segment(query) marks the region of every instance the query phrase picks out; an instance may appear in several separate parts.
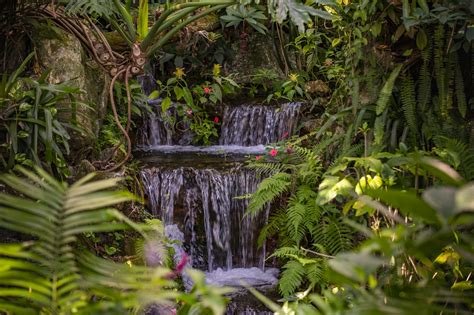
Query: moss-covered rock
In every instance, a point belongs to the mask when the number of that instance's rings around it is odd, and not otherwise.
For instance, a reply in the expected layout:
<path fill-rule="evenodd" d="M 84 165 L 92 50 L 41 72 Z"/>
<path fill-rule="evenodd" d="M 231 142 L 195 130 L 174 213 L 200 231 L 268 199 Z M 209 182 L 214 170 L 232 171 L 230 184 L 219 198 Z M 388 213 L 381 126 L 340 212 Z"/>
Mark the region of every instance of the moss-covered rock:
<path fill-rule="evenodd" d="M 97 136 L 101 122 L 105 115 L 108 97 L 108 87 L 109 79 L 108 74 L 103 71 L 97 63 L 88 57 L 81 44 L 72 34 L 62 33 L 54 38 L 45 37 L 39 34 L 35 38 L 38 60 L 43 71 L 49 70 L 50 72 L 48 79 L 51 83 L 59 83 L 66 82 L 71 86 L 79 88 L 84 92 L 77 96 L 81 104 L 77 108 L 77 119 L 80 125 L 84 130 L 84 134 L 82 138 L 81 145 L 85 143 L 89 144 Z M 68 119 L 71 112 L 67 110 L 63 118 Z M 70 104 L 59 104 L 66 109 L 70 109 Z"/>
<path fill-rule="evenodd" d="M 229 74 L 231 73 L 235 75 L 234 79 L 239 83 L 244 84 L 251 83 L 252 76 L 256 74 L 261 70 L 270 71 L 280 77 L 284 77 L 284 73 L 279 66 L 274 54 L 274 45 L 271 37 L 256 33 L 252 33 L 246 37 L 242 37 L 240 41 L 235 41 L 232 45 L 232 49 L 235 53 L 235 56 L 232 61 L 226 64 L 224 68 L 225 74 Z"/>

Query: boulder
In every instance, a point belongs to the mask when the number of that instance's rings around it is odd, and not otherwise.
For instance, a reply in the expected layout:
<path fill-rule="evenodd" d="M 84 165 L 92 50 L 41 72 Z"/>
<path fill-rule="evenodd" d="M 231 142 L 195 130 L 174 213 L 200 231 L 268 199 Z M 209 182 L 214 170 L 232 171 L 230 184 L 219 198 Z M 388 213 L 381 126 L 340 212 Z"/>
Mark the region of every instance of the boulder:
<path fill-rule="evenodd" d="M 37 48 L 37 55 L 42 71 L 51 70 L 48 79 L 50 83 L 60 83 L 67 82 L 70 86 L 79 88 L 84 92 L 76 96 L 78 100 L 81 104 L 77 108 L 77 119 L 79 124 L 84 130 L 81 143 L 75 143 L 78 145 L 90 144 L 98 134 L 101 122 L 105 115 L 108 98 L 108 93 L 109 79 L 108 74 L 103 71 L 98 64 L 89 57 L 83 48 L 79 40 L 70 34 L 63 32 L 53 38 L 43 36 L 39 33 L 35 38 L 35 44 Z M 71 117 L 70 104 L 58 104 L 67 110 L 62 118 L 67 120 Z"/>
<path fill-rule="evenodd" d="M 239 84 L 248 84 L 252 83 L 252 76 L 258 73 L 259 70 L 263 70 L 274 73 L 279 77 L 284 78 L 285 76 L 278 64 L 277 60 L 274 54 L 274 45 L 271 36 L 266 36 L 252 31 L 248 36 L 236 41 L 232 44 L 232 49 L 235 53 L 233 60 L 224 65 L 224 74 L 227 75 L 231 73 L 236 75 L 233 77 Z"/>

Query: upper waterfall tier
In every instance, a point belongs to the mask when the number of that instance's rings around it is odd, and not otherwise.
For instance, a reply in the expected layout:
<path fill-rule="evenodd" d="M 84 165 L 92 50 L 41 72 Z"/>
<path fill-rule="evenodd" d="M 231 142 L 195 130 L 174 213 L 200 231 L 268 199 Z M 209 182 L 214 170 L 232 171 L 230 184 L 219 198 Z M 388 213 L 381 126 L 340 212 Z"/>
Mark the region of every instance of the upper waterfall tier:
<path fill-rule="evenodd" d="M 229 105 L 224 107 L 221 120 L 222 122 L 218 144 L 223 145 L 252 146 L 263 145 L 277 142 L 291 135 L 295 132 L 302 107 L 302 103 L 286 103 L 279 106 L 275 106 L 256 104 L 250 104 L 234 106 Z M 144 119 L 139 138 L 140 146 L 145 147 L 149 147 L 161 145 L 177 145 L 186 146 L 192 144 L 194 135 L 187 126 L 176 122 L 180 121 L 172 107 L 165 115 L 162 113 L 159 100 L 149 101 L 152 110 Z"/>
<path fill-rule="evenodd" d="M 301 103 L 287 103 L 278 107 L 259 105 L 226 106 L 223 115 L 223 122 L 220 135 L 219 144 L 224 145 L 231 145 L 252 146 L 273 143 L 284 139 L 295 132 L 301 108 Z"/>

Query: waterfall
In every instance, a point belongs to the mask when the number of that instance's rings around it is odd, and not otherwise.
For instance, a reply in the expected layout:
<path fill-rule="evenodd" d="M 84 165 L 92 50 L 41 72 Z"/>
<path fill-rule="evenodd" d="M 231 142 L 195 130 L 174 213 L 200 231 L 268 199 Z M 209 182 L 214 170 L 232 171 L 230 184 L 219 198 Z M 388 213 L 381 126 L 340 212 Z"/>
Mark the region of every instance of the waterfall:
<path fill-rule="evenodd" d="M 280 141 L 295 133 L 303 105 L 299 103 L 288 103 L 277 106 L 257 104 L 246 104 L 222 107 L 220 136 L 211 147 L 191 146 L 194 135 L 189 128 L 178 116 L 176 106 L 172 105 L 163 114 L 160 98 L 139 104 L 143 109 L 143 122 L 136 135 L 142 162 L 146 165 L 140 172 L 150 211 L 156 217 L 161 219 L 167 228 L 167 235 L 181 243 L 176 252 L 189 254 L 192 267 L 207 271 L 207 282 L 216 285 L 225 285 L 242 288 L 242 281 L 268 293 L 274 288 L 277 282 L 278 269 L 265 268 L 266 243 L 258 246 L 258 235 L 268 220 L 270 205 L 256 217 L 245 216 L 249 199 L 236 198 L 254 193 L 262 179 L 253 171 L 243 167 L 242 161 L 253 155 L 265 154 L 265 145 Z M 231 315 L 266 315 L 271 313 L 244 290 L 234 296 L 225 313 Z M 145 92 L 148 96 L 154 88 L 154 79 L 146 76 L 139 79 Z M 181 259 L 180 255 L 175 255 L 175 261 Z"/>
<path fill-rule="evenodd" d="M 268 210 L 255 218 L 244 215 L 248 200 L 236 197 L 247 195 L 255 191 L 260 180 L 253 171 L 236 167 L 224 172 L 209 168 L 201 169 L 190 167 L 167 168 L 161 167 L 152 167 L 141 170 L 141 175 L 152 213 L 163 221 L 165 225 L 177 224 L 184 232 L 185 241 L 188 245 L 193 266 L 211 271 L 219 267 L 229 270 L 234 267 L 250 267 L 257 266 L 264 268 L 265 246 L 258 248 L 257 241 L 259 231 L 266 222 Z"/>
<path fill-rule="evenodd" d="M 218 143 L 222 145 L 255 146 L 257 145 L 273 143 L 282 140 L 295 132 L 302 107 L 302 103 L 287 103 L 278 107 L 267 105 L 253 105 L 225 106 L 223 111 L 221 131 Z M 167 110 L 166 115 L 162 113 L 160 105 L 161 100 L 148 101 L 150 112 L 144 119 L 142 128 L 139 131 L 139 140 L 141 146 L 177 145 L 192 145 L 193 135 L 185 125 L 179 128 L 179 120 L 173 107 Z"/>
<path fill-rule="evenodd" d="M 261 144 L 267 144 L 276 142 L 294 133 L 302 105 L 299 103 L 287 103 L 279 107 L 259 105 L 226 106 L 224 111 L 222 128 L 219 143 L 222 145 L 228 145 L 232 144 L 244 146 L 249 146 Z"/>

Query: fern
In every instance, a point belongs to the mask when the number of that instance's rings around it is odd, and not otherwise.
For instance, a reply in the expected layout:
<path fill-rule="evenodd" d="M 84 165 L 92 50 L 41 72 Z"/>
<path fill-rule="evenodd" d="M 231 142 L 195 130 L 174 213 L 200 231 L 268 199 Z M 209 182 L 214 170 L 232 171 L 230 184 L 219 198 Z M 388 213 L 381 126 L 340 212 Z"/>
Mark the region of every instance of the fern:
<path fill-rule="evenodd" d="M 402 80 L 401 90 L 401 94 L 402 108 L 406 122 L 415 140 L 419 139 L 418 138 L 418 132 L 416 112 L 416 106 L 415 85 L 412 78 L 410 74 L 406 74 Z"/>
<path fill-rule="evenodd" d="M 276 213 L 271 214 L 268 220 L 268 222 L 261 230 L 258 239 L 258 245 L 261 247 L 264 243 L 266 239 L 277 234 L 277 233 L 281 232 L 281 226 L 284 226 L 287 220 L 286 219 L 286 213 L 284 209 L 280 209 L 275 212 Z"/>
<path fill-rule="evenodd" d="M 269 257 L 286 258 L 296 256 L 304 256 L 305 254 L 305 252 L 297 247 L 293 247 L 283 247 L 276 249 L 272 255 Z"/>
<path fill-rule="evenodd" d="M 169 300 L 171 291 L 165 290 L 174 284 L 163 277 L 169 270 L 126 265 L 108 261 L 80 249 L 79 238 L 85 233 L 119 230 L 136 225 L 117 210 L 110 207 L 115 204 L 134 199 L 128 192 L 111 190 L 121 180 L 116 178 L 92 182 L 93 174 L 88 175 L 70 186 L 63 182 L 59 182 L 39 168 L 36 173 L 21 169 L 22 174 L 29 180 L 10 174 L 1 176 L 0 180 L 16 191 L 18 195 L 0 194 L 0 227 L 27 234 L 32 237 L 33 241 L 21 244 L 0 244 L 0 312 L 19 314 L 93 314 L 92 309 L 99 308 L 107 315 L 113 306 L 116 313 L 125 314 L 126 310 L 134 307 L 139 308 L 152 302 Z"/>
<path fill-rule="evenodd" d="M 309 185 L 314 184 L 317 182 L 322 174 L 322 168 L 320 159 L 318 155 L 312 150 L 306 148 L 298 147 L 294 148 L 296 154 L 303 160 L 306 161 L 299 165 L 298 176 L 302 183 L 309 184 Z"/>
<path fill-rule="evenodd" d="M 314 258 L 308 256 L 309 251 L 300 249 L 296 247 L 283 247 L 278 249 L 277 249 L 271 257 L 285 258 L 290 259 L 283 267 L 283 271 L 279 283 L 279 288 L 280 292 L 283 296 L 287 297 L 293 294 L 305 284 L 313 287 L 318 284 L 322 284 L 327 281 L 325 274 L 327 267 L 327 259 L 318 257 Z"/>
<path fill-rule="evenodd" d="M 263 180 L 259 186 L 258 190 L 252 195 L 247 209 L 247 214 L 256 215 L 263 209 L 263 207 L 280 196 L 289 189 L 291 182 L 291 175 L 286 173 L 277 173 L 272 176 Z"/>
<path fill-rule="evenodd" d="M 112 1 L 108 0 L 64 0 L 65 8 L 68 13 L 76 15 L 82 15 L 86 16 L 86 15 L 102 17 L 106 18 L 112 16 L 116 11 Z"/>
<path fill-rule="evenodd" d="M 384 126 L 385 128 L 386 123 L 383 116 L 379 116 L 375 119 L 374 126 L 374 145 L 379 147 L 383 145 L 383 141 L 385 137 Z"/>
<path fill-rule="evenodd" d="M 306 274 L 306 271 L 303 265 L 297 261 L 293 260 L 289 260 L 283 267 L 283 271 L 280 278 L 279 283 L 279 290 L 281 294 L 285 297 L 287 297 L 294 293 L 301 285 Z"/>
<path fill-rule="evenodd" d="M 474 149 L 470 148 L 467 144 L 459 140 L 445 137 L 439 136 L 434 139 L 436 146 L 445 150 L 448 156 L 445 155 L 441 157 L 447 158 L 447 162 L 457 169 L 465 179 L 470 180 L 474 180 Z"/>
<path fill-rule="evenodd" d="M 432 49 L 430 43 L 421 53 L 421 58 L 422 56 L 423 63 L 420 69 L 418 91 L 418 101 L 420 109 L 424 112 L 431 100 L 432 86 L 432 80 L 431 73 L 430 64 L 432 53 Z"/>
<path fill-rule="evenodd" d="M 247 168 L 249 168 L 255 170 L 257 175 L 266 177 L 274 175 L 274 174 L 284 172 L 290 168 L 288 165 L 281 163 L 275 163 L 263 162 L 265 163 L 257 162 L 251 162 L 247 164 Z"/>
<path fill-rule="evenodd" d="M 311 286 L 313 287 L 319 284 L 327 282 L 326 271 L 327 273 L 327 264 L 321 260 L 317 262 L 310 264 L 306 266 L 305 267 L 307 273 L 307 277 L 309 281 Z"/>
<path fill-rule="evenodd" d="M 345 134 L 341 134 L 341 136 L 343 135 L 344 137 L 342 147 L 339 153 L 347 151 L 351 146 L 353 141 L 353 135 L 352 137 L 354 127 L 353 123 L 352 125 L 351 123 L 347 129 Z M 338 138 L 337 140 L 336 138 L 336 144 L 337 142 Z"/>
<path fill-rule="evenodd" d="M 455 88 L 456 68 L 459 61 L 457 52 L 452 52 L 448 54 L 447 63 L 447 86 L 448 90 L 447 101 L 447 109 L 448 113 L 451 113 L 453 107 L 453 103 L 455 90 Z"/>
<path fill-rule="evenodd" d="M 460 62 L 459 63 L 459 59 L 456 53 L 456 58 L 455 67 L 456 65 L 455 74 L 455 88 L 457 104 L 457 107 L 461 117 L 465 118 L 467 113 L 467 103 L 463 75 Z"/>
<path fill-rule="evenodd" d="M 436 29 L 434 35 L 434 68 L 435 72 L 438 91 L 438 97 L 440 108 L 441 114 L 444 118 L 448 118 L 448 93 L 446 71 L 444 63 L 444 49 L 445 45 L 444 40 L 445 40 L 444 35 L 445 33 L 444 26 L 440 24 Z"/>
<path fill-rule="evenodd" d="M 299 244 L 304 235 L 304 230 L 300 227 L 305 217 L 307 208 L 305 204 L 301 203 L 298 197 L 292 196 L 289 201 L 287 210 L 287 228 L 290 233 L 289 237 L 297 243 L 295 244 Z"/>
<path fill-rule="evenodd" d="M 321 223 L 314 227 L 314 228 L 311 232 L 315 246 L 319 249 L 323 248 L 325 252 L 334 255 L 347 250 L 351 248 L 353 243 L 352 238 L 353 233 L 351 228 L 344 223 L 341 218 L 336 218 L 330 215 L 325 215 Z"/>

